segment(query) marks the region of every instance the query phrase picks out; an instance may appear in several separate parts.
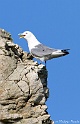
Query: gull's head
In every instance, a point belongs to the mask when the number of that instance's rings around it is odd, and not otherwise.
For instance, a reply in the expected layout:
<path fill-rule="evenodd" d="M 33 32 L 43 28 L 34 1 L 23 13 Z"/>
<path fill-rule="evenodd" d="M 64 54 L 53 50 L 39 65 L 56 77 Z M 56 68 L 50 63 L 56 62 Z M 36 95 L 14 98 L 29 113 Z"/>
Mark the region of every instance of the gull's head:
<path fill-rule="evenodd" d="M 30 31 L 25 31 L 25 32 L 18 34 L 20 38 L 23 38 L 27 40 L 33 35 Z"/>
<path fill-rule="evenodd" d="M 20 38 L 23 38 L 27 40 L 29 49 L 31 52 L 31 49 L 35 47 L 36 45 L 40 44 L 40 43 L 33 34 L 34 33 L 32 33 L 29 31 L 25 31 L 25 32 L 18 34 Z"/>

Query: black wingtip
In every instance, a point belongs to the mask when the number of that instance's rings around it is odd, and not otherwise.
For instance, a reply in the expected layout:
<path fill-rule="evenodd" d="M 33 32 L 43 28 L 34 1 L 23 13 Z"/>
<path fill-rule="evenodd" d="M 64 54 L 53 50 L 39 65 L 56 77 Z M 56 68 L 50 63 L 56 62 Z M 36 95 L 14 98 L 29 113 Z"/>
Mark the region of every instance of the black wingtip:
<path fill-rule="evenodd" d="M 63 49 L 65 50 L 61 50 L 64 54 L 65 55 L 69 54 L 69 51 L 67 51 L 71 49 Z"/>

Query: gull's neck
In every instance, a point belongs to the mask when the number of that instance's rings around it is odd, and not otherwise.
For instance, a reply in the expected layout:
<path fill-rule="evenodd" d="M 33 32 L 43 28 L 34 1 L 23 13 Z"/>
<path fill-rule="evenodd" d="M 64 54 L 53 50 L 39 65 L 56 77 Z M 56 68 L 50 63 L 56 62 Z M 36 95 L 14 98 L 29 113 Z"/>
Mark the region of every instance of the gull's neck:
<path fill-rule="evenodd" d="M 34 35 L 33 34 L 28 38 L 26 38 L 26 39 L 28 43 L 29 50 L 31 53 L 31 49 L 35 48 L 36 45 L 40 44 L 40 43 Z"/>

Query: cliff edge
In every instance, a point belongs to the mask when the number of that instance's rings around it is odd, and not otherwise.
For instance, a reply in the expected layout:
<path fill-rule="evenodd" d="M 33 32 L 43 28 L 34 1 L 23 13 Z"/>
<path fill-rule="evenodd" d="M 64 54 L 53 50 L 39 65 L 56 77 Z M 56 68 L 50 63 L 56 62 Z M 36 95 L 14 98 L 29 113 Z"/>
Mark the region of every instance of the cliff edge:
<path fill-rule="evenodd" d="M 16 44 L 14 44 L 10 34 L 3 29 L 0 29 L 0 124 L 53 124 L 53 122 L 54 121 L 50 120 L 50 116 L 47 111 L 47 107 L 45 104 L 46 101 L 49 96 L 49 90 L 47 87 L 47 71 L 44 65 L 38 63 L 33 61 L 32 58 L 31 54 L 24 52 L 21 47 Z"/>

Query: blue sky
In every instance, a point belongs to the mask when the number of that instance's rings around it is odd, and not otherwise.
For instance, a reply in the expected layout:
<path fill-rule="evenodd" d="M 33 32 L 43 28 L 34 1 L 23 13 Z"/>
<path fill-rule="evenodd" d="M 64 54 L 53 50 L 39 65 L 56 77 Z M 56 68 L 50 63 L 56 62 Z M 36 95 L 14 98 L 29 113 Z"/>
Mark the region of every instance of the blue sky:
<path fill-rule="evenodd" d="M 19 39 L 18 34 L 26 30 L 29 30 L 34 33 L 38 40 L 44 44 L 50 47 L 55 48 L 70 48 L 70 54 L 67 56 L 56 59 L 53 59 L 47 62 L 48 78 L 48 84 L 50 95 L 49 99 L 46 103 L 48 107 L 48 111 L 51 116 L 51 119 L 55 121 L 56 124 L 60 123 L 59 120 L 68 120 L 66 121 L 75 120 L 80 120 L 80 66 L 79 68 L 80 60 L 80 0 L 6 0 L 0 0 L 0 27 L 3 28 L 12 34 L 13 39 L 15 43 L 19 44 L 23 49 L 23 50 L 28 51 L 27 42 L 23 39 Z"/>

